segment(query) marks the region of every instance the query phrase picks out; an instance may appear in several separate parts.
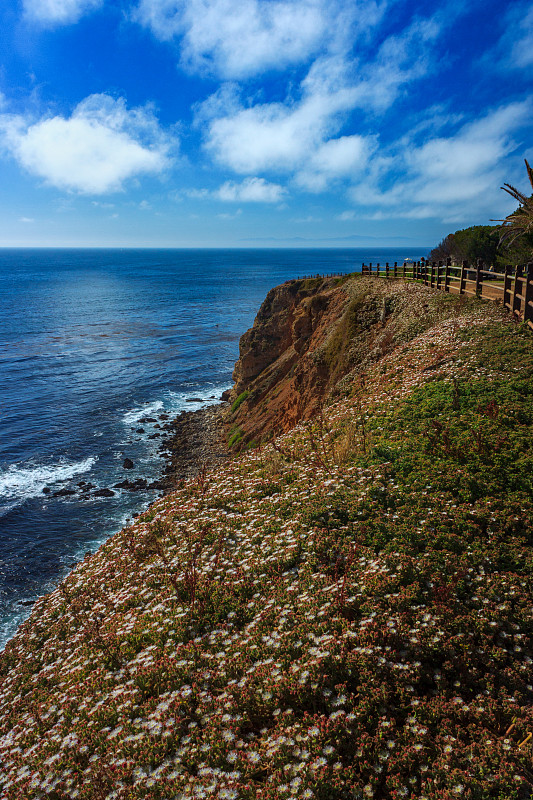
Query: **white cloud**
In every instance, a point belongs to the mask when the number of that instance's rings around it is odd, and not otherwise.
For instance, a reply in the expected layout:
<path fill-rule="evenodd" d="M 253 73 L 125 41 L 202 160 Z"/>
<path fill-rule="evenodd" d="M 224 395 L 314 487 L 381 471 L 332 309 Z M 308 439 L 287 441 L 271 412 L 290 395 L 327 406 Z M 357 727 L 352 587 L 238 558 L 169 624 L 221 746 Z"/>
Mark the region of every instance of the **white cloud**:
<path fill-rule="evenodd" d="M 289 99 L 285 102 L 257 104 L 247 108 L 240 104 L 234 91 L 229 93 L 230 103 L 226 107 L 219 101 L 228 95 L 228 90 L 209 98 L 198 110 L 200 122 L 206 123 L 206 147 L 215 160 L 239 173 L 255 173 L 268 170 L 273 171 L 290 172 L 298 168 L 332 135 L 339 129 L 344 115 L 358 103 L 359 87 L 350 85 L 347 74 L 349 68 L 341 56 L 322 58 L 316 61 L 301 86 L 302 96 L 298 103 Z"/>
<path fill-rule="evenodd" d="M 533 4 L 528 11 L 520 20 L 519 25 L 517 25 L 516 36 L 513 42 L 509 56 L 509 65 L 518 69 L 524 69 L 533 65 Z"/>
<path fill-rule="evenodd" d="M 428 68 L 427 45 L 435 39 L 440 29 L 438 24 L 431 20 L 418 20 L 400 35 L 384 40 L 372 62 L 362 67 L 343 52 L 330 53 L 315 60 L 299 87 L 299 99 L 294 99 L 294 89 L 283 102 L 257 103 L 247 106 L 239 97 L 235 85 L 226 85 L 197 108 L 197 123 L 204 127 L 205 147 L 214 160 L 240 174 L 257 174 L 262 172 L 296 174 L 298 185 L 314 191 L 322 190 L 332 181 L 362 167 L 375 146 L 373 138 L 354 135 L 337 138 L 350 113 L 359 108 L 370 114 L 378 113 L 388 108 L 394 101 L 403 87 L 424 74 Z"/>
<path fill-rule="evenodd" d="M 32 123 L 19 116 L 0 114 L 0 139 L 13 157 L 27 170 L 57 188 L 87 194 L 102 194 L 121 190 L 125 181 L 139 175 L 161 173 L 170 164 L 169 151 L 174 141 L 161 130 L 151 109 L 141 108 L 128 110 L 123 99 L 116 100 L 106 95 L 92 95 L 78 105 L 70 117 L 54 116 Z"/>
<path fill-rule="evenodd" d="M 293 108 L 279 103 L 266 104 L 240 110 L 236 114 L 215 119 L 210 123 L 206 139 L 206 147 L 215 160 L 238 173 L 255 173 L 268 170 L 289 172 L 299 164 L 310 148 L 315 148 L 326 133 L 328 125 L 328 100 L 313 99 Z"/>
<path fill-rule="evenodd" d="M 287 190 L 279 184 L 269 182 L 262 178 L 254 177 L 248 177 L 239 183 L 227 180 L 217 189 L 212 191 L 205 188 L 198 189 L 194 188 L 185 190 L 179 194 L 197 200 L 213 199 L 224 202 L 250 202 L 277 203 L 284 199 Z"/>
<path fill-rule="evenodd" d="M 242 214 L 242 210 L 240 209 L 236 209 L 238 210 L 234 213 L 227 213 L 227 212 L 216 214 L 217 218 L 225 220 L 229 220 L 238 218 Z"/>
<path fill-rule="evenodd" d="M 334 179 L 355 176 L 367 166 L 370 157 L 376 145 L 374 137 L 365 137 L 354 135 L 328 140 L 318 147 L 311 156 L 306 165 L 296 176 L 297 184 L 312 191 L 323 191 Z"/>
<path fill-rule="evenodd" d="M 489 49 L 482 59 L 481 66 L 482 70 L 497 71 L 504 69 L 513 70 L 528 70 L 533 64 L 533 2 L 514 3 L 505 14 L 498 20 L 503 31 L 502 35 L 493 48 Z M 523 76 L 528 78 L 528 72 L 526 71 Z"/>
<path fill-rule="evenodd" d="M 24 0 L 24 10 L 26 17 L 41 24 L 50 25 L 57 25 L 73 23 L 79 20 L 84 14 L 93 10 L 99 7 L 103 4 L 103 0 Z"/>
<path fill-rule="evenodd" d="M 240 79 L 256 75 L 268 69 L 280 70 L 292 64 L 303 63 L 323 48 L 337 48 L 347 39 L 353 42 L 382 16 L 387 3 L 376 0 L 361 0 L 349 3 L 343 0 L 218 0 L 140 0 L 134 17 L 142 24 L 150 28 L 157 38 L 167 40 L 181 36 L 181 63 L 190 70 L 213 73 L 225 79 Z"/>
<path fill-rule="evenodd" d="M 456 133 L 431 139 L 418 146 L 407 139 L 396 145 L 396 152 L 385 153 L 383 160 L 376 160 L 377 167 L 371 175 L 353 188 L 351 192 L 352 199 L 359 205 L 385 207 L 390 215 L 415 218 L 438 216 L 451 220 L 460 220 L 481 214 L 496 215 L 505 198 L 498 194 L 498 187 L 510 177 L 505 172 L 507 158 L 518 146 L 513 136 L 531 117 L 531 102 L 515 102 L 489 112 L 484 118 L 463 125 Z M 403 178 L 391 179 L 390 172 L 403 174 Z"/>
<path fill-rule="evenodd" d="M 220 200 L 228 202 L 260 202 L 273 203 L 278 202 L 283 199 L 286 193 L 286 189 L 278 184 L 267 182 L 264 178 L 250 177 L 239 183 L 229 181 L 225 182 L 213 195 Z"/>
<path fill-rule="evenodd" d="M 205 199 L 210 197 L 210 192 L 206 189 L 194 189 L 188 189 L 183 191 L 183 195 L 189 198 L 194 199 Z M 176 199 L 181 199 L 181 193 L 178 192 L 176 195 Z"/>

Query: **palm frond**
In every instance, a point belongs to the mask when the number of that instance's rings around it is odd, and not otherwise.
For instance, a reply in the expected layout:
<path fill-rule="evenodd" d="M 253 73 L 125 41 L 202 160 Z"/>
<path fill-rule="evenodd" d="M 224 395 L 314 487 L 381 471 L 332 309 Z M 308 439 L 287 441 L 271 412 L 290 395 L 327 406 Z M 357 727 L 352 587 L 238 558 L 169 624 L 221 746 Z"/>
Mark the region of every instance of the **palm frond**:
<path fill-rule="evenodd" d="M 521 192 L 510 184 L 505 183 L 501 188 L 517 200 L 522 204 L 526 203 L 528 198 Z"/>
<path fill-rule="evenodd" d="M 533 190 L 533 171 L 526 158 L 525 160 L 526 167 L 528 174 L 528 176 Z"/>
<path fill-rule="evenodd" d="M 500 227 L 500 245 L 504 243 L 511 244 L 518 238 L 527 234 L 533 232 L 533 195 L 528 196 L 510 184 L 506 183 L 501 188 L 518 201 L 519 207 L 503 220 L 495 220 L 502 223 Z M 526 169 L 531 186 L 533 191 L 533 170 L 525 158 Z"/>

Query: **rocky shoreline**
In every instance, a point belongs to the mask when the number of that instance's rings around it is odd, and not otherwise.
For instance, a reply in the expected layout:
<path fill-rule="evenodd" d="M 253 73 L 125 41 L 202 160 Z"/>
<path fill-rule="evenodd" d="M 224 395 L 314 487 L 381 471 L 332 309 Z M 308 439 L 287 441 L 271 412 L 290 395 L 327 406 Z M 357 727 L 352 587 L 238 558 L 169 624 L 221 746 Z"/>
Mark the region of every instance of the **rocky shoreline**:
<path fill-rule="evenodd" d="M 182 481 L 195 475 L 205 466 L 214 466 L 229 456 L 225 438 L 223 419 L 227 403 L 222 404 L 193 411 L 183 411 L 173 421 L 169 422 L 167 428 L 170 432 L 170 436 L 162 445 L 166 462 L 162 483 L 166 494 Z"/>
<path fill-rule="evenodd" d="M 157 430 L 148 435 L 149 439 L 160 438 L 159 453 L 164 462 L 160 478 L 150 480 L 143 477 L 126 477 L 122 480 L 109 486 L 102 487 L 86 481 L 73 482 L 55 491 L 49 486 L 44 487 L 43 494 L 52 497 L 71 497 L 77 500 L 88 500 L 115 496 L 121 490 L 130 492 L 159 491 L 162 497 L 180 485 L 183 480 L 194 476 L 205 466 L 213 466 L 229 456 L 225 435 L 223 419 L 228 403 L 223 401 L 220 405 L 207 407 L 192 411 L 182 411 L 173 420 L 167 412 L 153 417 L 145 417 L 139 420 L 135 433 L 146 434 L 146 425 Z M 123 468 L 126 473 L 137 465 L 127 456 L 123 463 Z"/>

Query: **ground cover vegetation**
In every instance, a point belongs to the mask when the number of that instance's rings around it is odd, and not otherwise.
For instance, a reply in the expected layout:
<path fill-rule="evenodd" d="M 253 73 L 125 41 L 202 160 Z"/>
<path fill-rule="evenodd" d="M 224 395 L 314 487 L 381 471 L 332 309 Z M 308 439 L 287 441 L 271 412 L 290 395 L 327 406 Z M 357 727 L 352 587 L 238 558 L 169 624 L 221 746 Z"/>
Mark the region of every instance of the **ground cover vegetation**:
<path fill-rule="evenodd" d="M 111 800 L 182 798 L 338 800 L 415 798 L 419 800 L 524 800 L 533 796 L 532 619 L 533 334 L 494 304 L 445 295 L 422 286 L 402 285 L 411 298 L 412 325 L 373 362 L 343 378 L 319 416 L 213 470 L 206 471 L 157 503 L 75 568 L 57 590 L 42 599 L 0 658 L 0 796 L 8 800 L 24 798 Z"/>

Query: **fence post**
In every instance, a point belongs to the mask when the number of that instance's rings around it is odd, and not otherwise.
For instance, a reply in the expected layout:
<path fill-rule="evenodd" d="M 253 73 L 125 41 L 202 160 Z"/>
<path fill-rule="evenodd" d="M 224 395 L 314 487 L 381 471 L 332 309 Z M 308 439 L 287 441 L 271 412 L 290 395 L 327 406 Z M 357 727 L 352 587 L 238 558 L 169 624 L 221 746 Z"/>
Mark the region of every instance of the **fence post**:
<path fill-rule="evenodd" d="M 430 285 L 432 287 L 434 286 L 435 270 L 436 262 L 432 260 L 431 265 Z"/>
<path fill-rule="evenodd" d="M 394 262 L 393 272 L 395 280 L 397 277 L 397 262 Z"/>
<path fill-rule="evenodd" d="M 450 273 L 451 259 L 449 256 L 446 260 L 445 278 L 444 285 L 444 291 L 449 293 Z"/>
<path fill-rule="evenodd" d="M 478 258 L 476 266 L 476 286 L 475 291 L 476 297 L 482 297 L 482 279 L 483 281 L 482 268 L 483 262 Z"/>
<path fill-rule="evenodd" d="M 380 275 L 380 263 L 378 262 L 376 266 L 376 272 L 378 278 Z"/>
<path fill-rule="evenodd" d="M 466 275 L 468 262 L 464 259 L 461 266 L 460 287 L 460 294 L 464 294 L 466 287 Z"/>
<path fill-rule="evenodd" d="M 533 320 L 533 262 L 528 262 L 526 269 L 524 300 L 524 321 L 527 322 Z"/>
<path fill-rule="evenodd" d="M 515 271 L 512 306 L 512 312 L 520 315 L 521 305 L 521 293 L 519 287 L 521 288 L 522 283 L 523 267 L 522 265 L 517 265 Z"/>
<path fill-rule="evenodd" d="M 440 259 L 437 263 L 436 284 L 436 288 L 439 289 L 440 287 L 441 270 L 443 262 Z"/>
<path fill-rule="evenodd" d="M 511 290 L 511 265 L 506 265 L 504 269 L 504 280 L 503 303 L 504 307 L 511 308 L 511 298 L 510 294 Z"/>
<path fill-rule="evenodd" d="M 390 277 L 389 272 L 389 264 L 390 263 L 386 262 L 385 269 L 385 277 L 388 279 Z"/>

